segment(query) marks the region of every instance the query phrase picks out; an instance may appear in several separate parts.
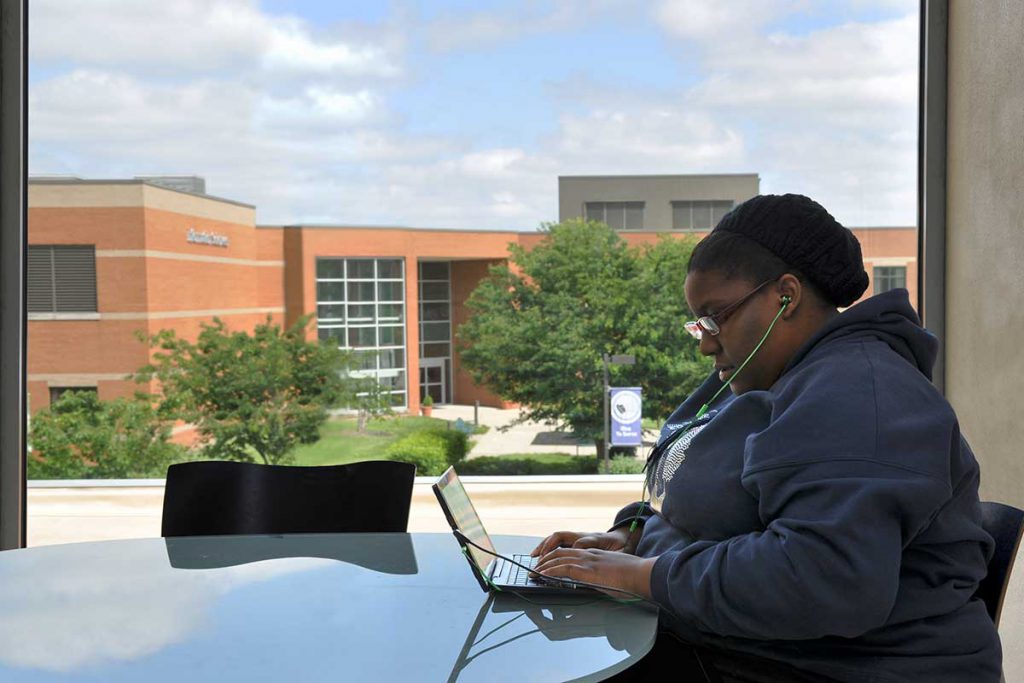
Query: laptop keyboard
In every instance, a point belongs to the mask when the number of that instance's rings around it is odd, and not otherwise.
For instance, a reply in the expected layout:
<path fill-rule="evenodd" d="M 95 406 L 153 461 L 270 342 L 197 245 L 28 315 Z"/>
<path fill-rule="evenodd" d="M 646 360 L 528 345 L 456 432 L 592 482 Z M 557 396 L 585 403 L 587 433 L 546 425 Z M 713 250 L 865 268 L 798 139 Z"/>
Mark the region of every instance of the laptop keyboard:
<path fill-rule="evenodd" d="M 524 586 L 539 583 L 529 577 L 530 570 L 523 567 L 512 564 L 509 568 L 507 581 L 509 585 Z M 521 565 L 532 568 L 535 567 L 539 558 L 528 555 L 512 555 L 512 559 Z M 504 560 L 500 560 L 502 564 L 499 568 L 499 575 L 504 575 L 505 564 L 509 564 Z"/>

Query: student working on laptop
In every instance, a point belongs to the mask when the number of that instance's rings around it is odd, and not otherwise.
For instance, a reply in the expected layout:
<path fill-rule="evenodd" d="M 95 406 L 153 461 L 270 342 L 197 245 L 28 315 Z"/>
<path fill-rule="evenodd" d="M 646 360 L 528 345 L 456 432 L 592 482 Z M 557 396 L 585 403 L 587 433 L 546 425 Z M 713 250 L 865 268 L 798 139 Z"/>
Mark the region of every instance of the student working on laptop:
<path fill-rule="evenodd" d="M 869 284 L 856 238 L 818 204 L 800 195 L 763 195 L 739 205 L 693 250 L 685 285 L 685 300 L 698 319 L 686 326 L 700 341 L 700 353 L 714 358 L 715 372 L 671 415 L 649 460 L 644 501 L 622 509 L 608 533 L 554 533 L 534 549 L 540 574 L 617 587 L 652 598 L 662 607 L 664 628 L 680 640 L 663 637 L 641 668 L 693 660 L 696 681 L 713 670 L 725 680 L 999 681 L 1000 642 L 982 601 L 972 598 L 992 550 L 992 539 L 981 529 L 978 505 L 979 470 L 950 406 L 929 381 L 938 344 L 920 325 L 905 290 L 888 291 L 842 311 L 862 295 Z"/>

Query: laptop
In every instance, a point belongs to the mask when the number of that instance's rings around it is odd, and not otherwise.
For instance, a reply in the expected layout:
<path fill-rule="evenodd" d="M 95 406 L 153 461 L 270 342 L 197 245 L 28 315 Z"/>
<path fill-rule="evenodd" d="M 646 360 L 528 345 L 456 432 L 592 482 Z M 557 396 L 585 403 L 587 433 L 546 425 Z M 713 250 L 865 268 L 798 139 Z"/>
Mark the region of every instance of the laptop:
<path fill-rule="evenodd" d="M 509 556 L 515 563 L 490 555 L 497 552 L 461 482 L 454 468 L 450 467 L 435 483 L 433 489 L 458 542 L 466 555 L 474 575 L 484 591 L 493 591 L 492 586 L 512 592 L 534 594 L 541 593 L 547 595 L 588 593 L 594 590 L 566 582 L 539 577 L 530 578 L 528 569 L 516 564 L 532 568 L 539 558 L 518 554 Z M 477 546 L 466 543 L 466 538 Z"/>

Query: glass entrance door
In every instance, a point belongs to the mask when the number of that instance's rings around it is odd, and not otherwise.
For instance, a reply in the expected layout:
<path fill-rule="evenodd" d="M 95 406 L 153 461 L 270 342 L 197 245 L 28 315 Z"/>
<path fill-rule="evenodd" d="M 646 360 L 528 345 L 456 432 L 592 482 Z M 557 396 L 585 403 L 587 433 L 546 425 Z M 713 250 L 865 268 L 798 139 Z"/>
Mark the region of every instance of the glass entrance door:
<path fill-rule="evenodd" d="M 430 395 L 435 404 L 449 403 L 447 380 L 447 374 L 445 370 L 445 358 L 420 358 L 420 385 L 421 401 L 426 395 Z"/>

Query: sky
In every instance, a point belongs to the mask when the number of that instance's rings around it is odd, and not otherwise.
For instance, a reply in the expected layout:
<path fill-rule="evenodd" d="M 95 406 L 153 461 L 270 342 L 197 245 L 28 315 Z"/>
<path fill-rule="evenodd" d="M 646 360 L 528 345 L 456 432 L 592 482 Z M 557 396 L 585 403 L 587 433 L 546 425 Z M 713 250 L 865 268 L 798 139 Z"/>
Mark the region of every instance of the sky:
<path fill-rule="evenodd" d="M 799 192 L 815 198 L 847 226 L 910 226 L 916 223 L 918 0 L 565 0 L 335 1 L 321 0 L 30 0 L 29 174 L 64 174 L 87 178 L 129 178 L 140 175 L 197 175 L 205 178 L 209 194 L 256 205 L 259 224 L 397 225 L 415 227 L 531 230 L 557 218 L 558 175 L 758 173 L 763 193 Z"/>

